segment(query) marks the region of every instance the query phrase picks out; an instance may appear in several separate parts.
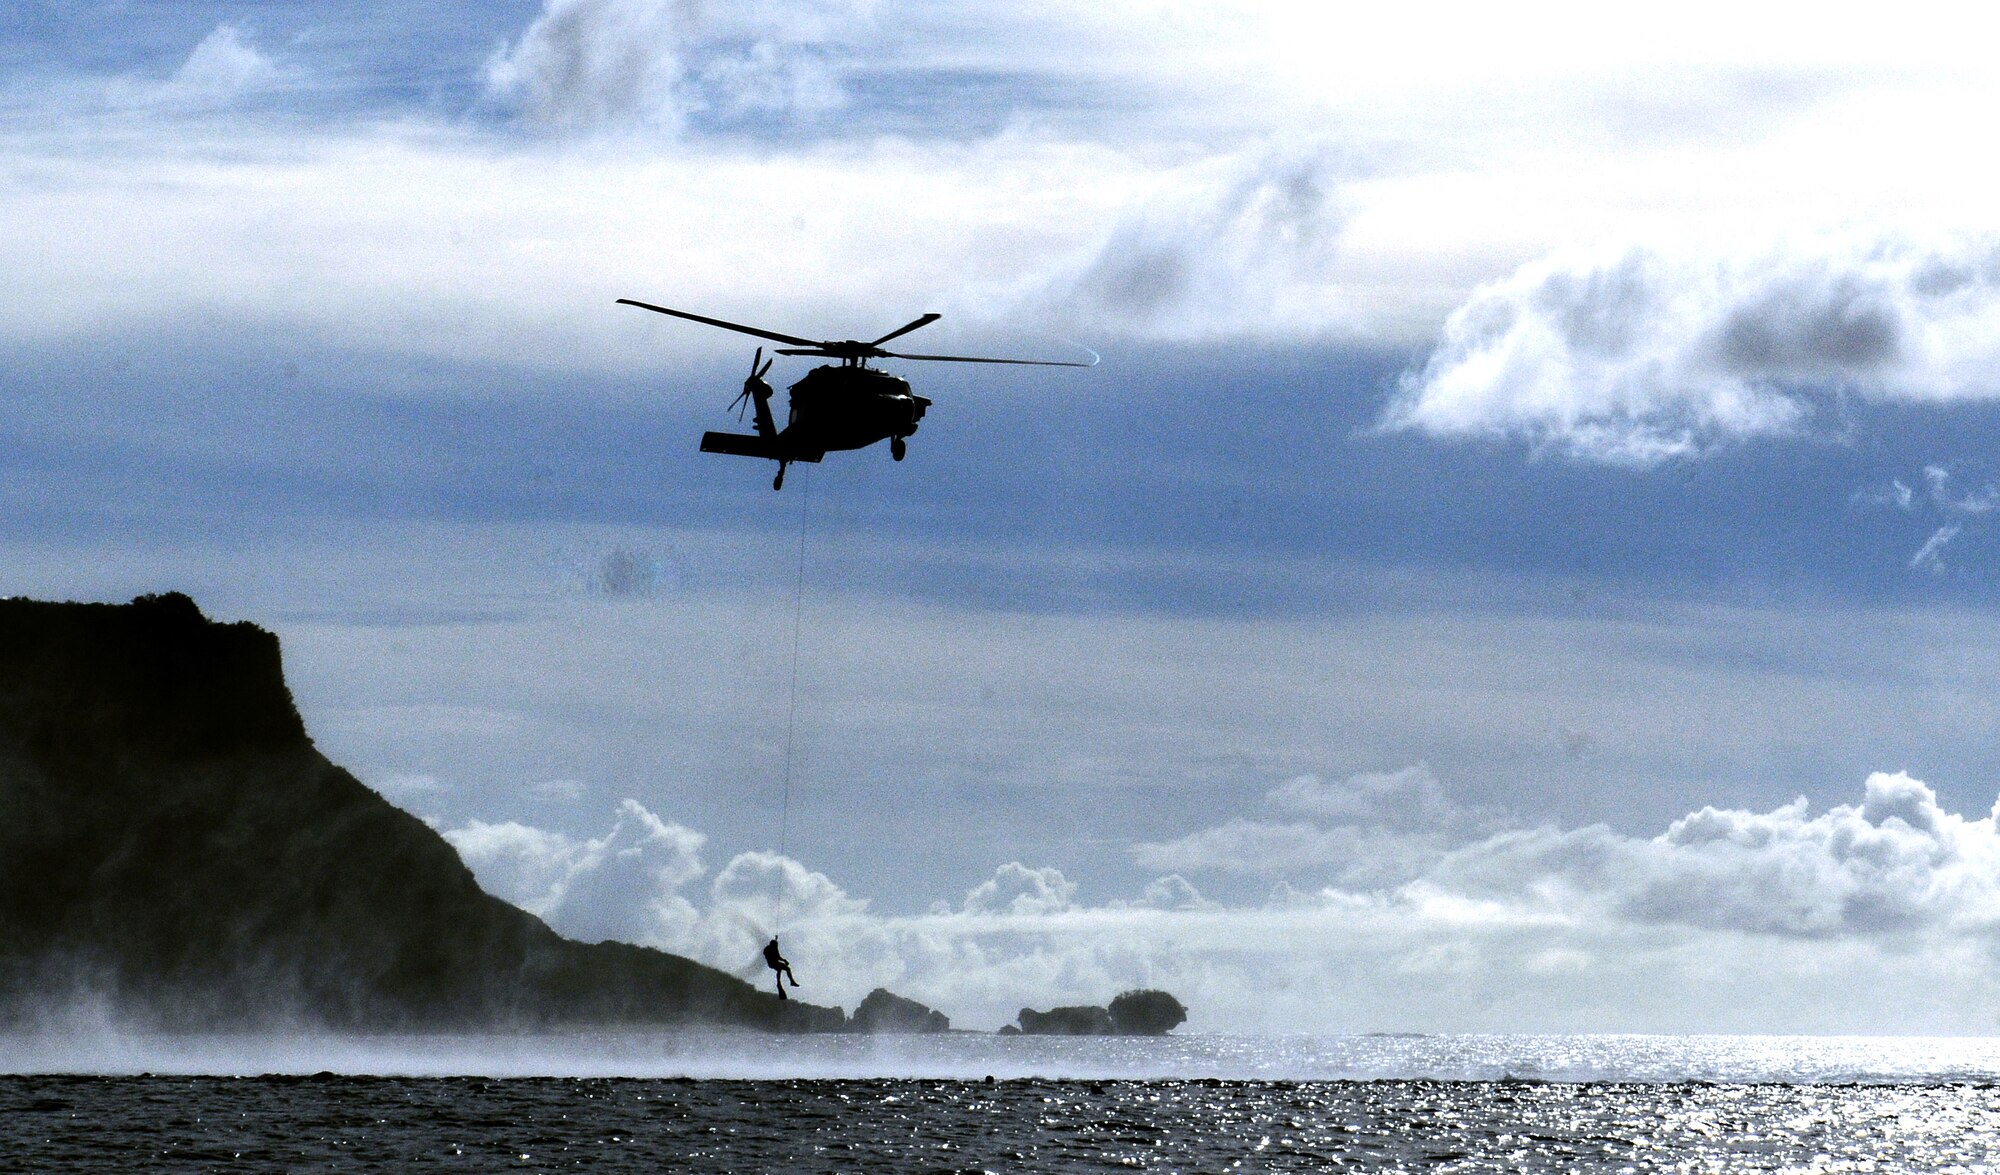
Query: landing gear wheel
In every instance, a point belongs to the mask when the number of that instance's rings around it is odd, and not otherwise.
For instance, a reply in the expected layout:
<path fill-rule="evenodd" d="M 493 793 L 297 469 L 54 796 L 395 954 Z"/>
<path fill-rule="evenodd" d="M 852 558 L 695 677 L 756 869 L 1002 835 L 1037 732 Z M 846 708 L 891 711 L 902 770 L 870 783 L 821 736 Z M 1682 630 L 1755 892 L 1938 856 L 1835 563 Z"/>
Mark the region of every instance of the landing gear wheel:
<path fill-rule="evenodd" d="M 773 483 L 774 492 L 782 489 L 786 468 L 784 463 L 780 463 L 779 469 Z"/>
<path fill-rule="evenodd" d="M 907 448 L 905 439 L 901 437 L 892 437 L 890 449 L 893 460 L 900 462 L 905 459 Z"/>

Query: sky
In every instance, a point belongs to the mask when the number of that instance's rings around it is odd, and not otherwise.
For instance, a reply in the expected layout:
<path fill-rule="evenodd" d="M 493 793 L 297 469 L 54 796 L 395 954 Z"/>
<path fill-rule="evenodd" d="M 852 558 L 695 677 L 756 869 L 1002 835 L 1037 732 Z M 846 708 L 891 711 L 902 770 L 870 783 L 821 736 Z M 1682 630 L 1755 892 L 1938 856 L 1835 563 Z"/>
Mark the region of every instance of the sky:
<path fill-rule="evenodd" d="M 1921 3 L 1884 20 L 1804 5 L 1403 4 L 1390 11 L 1210 0 L 1048 4 L 538 0 L 520 3 L 29 3 L 0 19 L 0 593 L 101 601 L 182 589 L 212 616 L 275 630 L 306 725 L 328 756 L 441 830 L 488 888 L 574 936 L 642 941 L 737 971 L 777 931 L 811 999 L 850 1006 L 880 984 L 984 1029 L 1038 1009 L 1164 986 L 1204 1032 L 1635 1031 L 1990 1033 L 2000 1028 L 2000 587 L 2000 225 L 1993 214 L 1987 17 Z M 1093 369 L 898 366 L 934 404 L 901 464 L 879 447 L 796 468 L 776 495 L 765 464 L 697 452 L 700 431 L 725 427 L 756 341 L 614 304 L 628 297 L 811 337 L 872 337 L 933 311 L 913 350 L 1103 361 Z"/>

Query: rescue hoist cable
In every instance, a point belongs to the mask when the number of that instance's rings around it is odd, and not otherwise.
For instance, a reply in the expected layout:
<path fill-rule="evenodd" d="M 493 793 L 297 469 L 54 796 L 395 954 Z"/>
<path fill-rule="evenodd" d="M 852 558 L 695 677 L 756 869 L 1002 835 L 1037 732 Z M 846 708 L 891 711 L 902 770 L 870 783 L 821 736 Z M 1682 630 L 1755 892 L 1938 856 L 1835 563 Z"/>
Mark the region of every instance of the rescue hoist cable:
<path fill-rule="evenodd" d="M 782 863 L 788 854 L 788 830 L 794 760 L 794 747 L 797 709 L 803 597 L 806 569 L 811 477 L 808 470 L 800 487 L 800 524 L 795 585 L 790 667 L 789 696 L 784 757 L 780 836 L 780 870 L 776 922 L 783 924 L 786 889 Z"/>

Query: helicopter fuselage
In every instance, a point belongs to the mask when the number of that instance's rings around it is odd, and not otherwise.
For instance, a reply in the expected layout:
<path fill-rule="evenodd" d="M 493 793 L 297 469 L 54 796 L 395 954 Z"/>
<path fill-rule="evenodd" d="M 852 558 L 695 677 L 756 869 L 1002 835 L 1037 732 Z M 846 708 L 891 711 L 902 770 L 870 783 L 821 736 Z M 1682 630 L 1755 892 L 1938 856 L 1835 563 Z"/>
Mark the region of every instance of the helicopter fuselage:
<path fill-rule="evenodd" d="M 904 438 L 914 433 L 932 400 L 913 394 L 908 381 L 879 369 L 856 365 L 823 365 L 813 369 L 790 387 L 790 419 L 778 438 L 788 448 L 819 453 L 860 449 L 886 439 Z"/>

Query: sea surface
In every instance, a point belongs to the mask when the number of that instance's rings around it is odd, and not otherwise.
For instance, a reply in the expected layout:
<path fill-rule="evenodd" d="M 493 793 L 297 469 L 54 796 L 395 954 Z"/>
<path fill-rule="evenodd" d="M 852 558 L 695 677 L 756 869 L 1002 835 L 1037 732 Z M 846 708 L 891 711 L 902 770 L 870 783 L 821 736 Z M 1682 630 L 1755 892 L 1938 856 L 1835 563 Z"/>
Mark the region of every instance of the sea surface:
<path fill-rule="evenodd" d="M 1575 1036 L 1186 1037 L 1088 1040 L 984 1036 L 780 1038 L 729 1034 L 510 1036 L 155 1036 L 81 1032 L 0 1039 L 0 1171 L 917 1171 L 1985 1171 L 2000 1148 L 2000 1039 Z"/>

